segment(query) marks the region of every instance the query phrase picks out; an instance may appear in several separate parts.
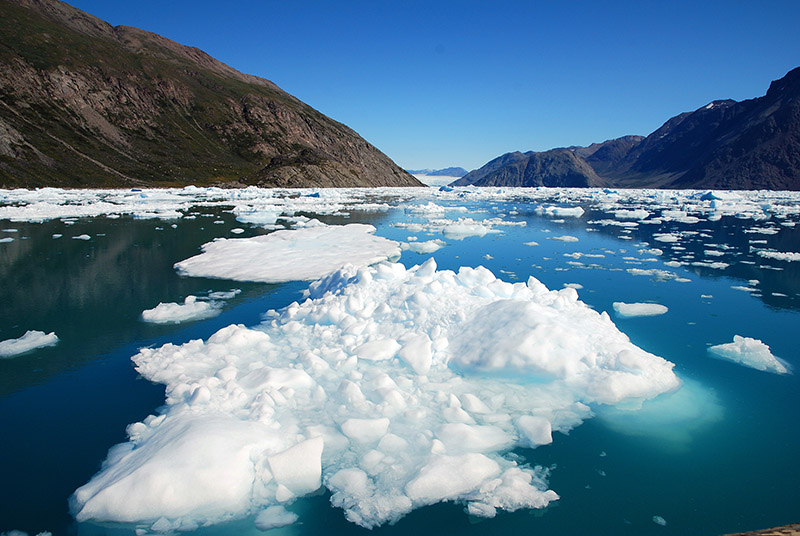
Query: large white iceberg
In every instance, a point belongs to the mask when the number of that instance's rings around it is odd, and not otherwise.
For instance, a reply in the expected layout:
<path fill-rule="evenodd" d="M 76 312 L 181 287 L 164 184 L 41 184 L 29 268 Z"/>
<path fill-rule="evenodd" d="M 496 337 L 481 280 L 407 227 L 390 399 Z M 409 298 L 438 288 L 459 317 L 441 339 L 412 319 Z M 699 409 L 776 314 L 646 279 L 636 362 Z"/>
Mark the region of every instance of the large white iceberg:
<path fill-rule="evenodd" d="M 330 491 L 332 505 L 342 508 L 348 520 L 368 528 L 394 521 L 418 507 L 444 501 L 463 502 L 471 515 L 490 517 L 499 509 L 541 508 L 559 497 L 547 484 L 548 469 L 517 463 L 507 450 L 550 443 L 552 432 L 566 432 L 590 416 L 593 404 L 635 403 L 679 388 L 672 364 L 633 345 L 608 318 L 580 302 L 574 289 L 551 291 L 535 279 L 513 284 L 498 280 L 485 268 L 438 271 L 433 260 L 412 268 L 386 263 L 364 268 L 346 267 L 310 285 L 308 300 L 268 314 L 266 322 L 255 328 L 229 325 L 205 341 L 143 349 L 133 358 L 141 375 L 166 385 L 166 403 L 160 414 L 128 426 L 129 441 L 111 449 L 101 471 L 73 494 L 72 507 L 77 520 L 132 522 L 144 529 L 181 530 L 236 517 L 255 516 L 255 524 L 270 527 L 292 521 L 281 507 L 323 485 Z"/>
<path fill-rule="evenodd" d="M 373 235 L 375 227 L 365 224 L 349 224 L 342 226 L 316 226 L 290 230 L 281 230 L 265 235 L 248 238 L 217 239 L 202 246 L 203 253 L 175 264 L 176 268 L 181 275 L 271 283 L 299 280 L 314 280 L 340 268 L 346 263 L 362 266 L 401 256 L 401 249 L 397 242 Z"/>

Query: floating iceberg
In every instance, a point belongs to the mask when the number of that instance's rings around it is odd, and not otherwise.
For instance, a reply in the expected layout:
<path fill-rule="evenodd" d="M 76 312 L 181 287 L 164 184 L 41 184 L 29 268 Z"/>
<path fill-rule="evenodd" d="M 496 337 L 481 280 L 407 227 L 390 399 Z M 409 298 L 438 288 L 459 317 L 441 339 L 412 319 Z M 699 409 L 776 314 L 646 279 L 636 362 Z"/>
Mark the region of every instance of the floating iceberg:
<path fill-rule="evenodd" d="M 272 283 L 276 283 L 296 280 L 314 280 L 340 268 L 346 263 L 362 266 L 372 264 L 395 257 L 399 257 L 401 250 L 397 242 L 373 235 L 375 227 L 364 224 L 351 224 L 342 226 L 315 226 L 298 229 L 277 231 L 269 234 L 250 238 L 217 239 L 202 246 L 203 253 L 174 264 L 180 275 Z"/>
<path fill-rule="evenodd" d="M 621 317 L 655 316 L 665 314 L 669 309 L 665 306 L 660 304 L 648 303 L 635 303 L 613 302 L 613 308 L 616 314 Z"/>
<path fill-rule="evenodd" d="M 143 311 L 141 315 L 143 320 L 150 323 L 167 324 L 175 324 L 188 321 L 210 318 L 219 314 L 221 310 L 221 303 L 214 301 L 198 301 L 196 296 L 191 295 L 186 297 L 183 304 L 175 303 L 160 303 L 154 308 Z"/>
<path fill-rule="evenodd" d="M 388 263 L 362 268 L 347 266 L 310 285 L 307 300 L 267 314 L 267 320 L 255 329 L 231 324 L 205 341 L 143 349 L 133 358 L 140 375 L 166 385 L 166 403 L 158 414 L 128 427 L 129 442 L 111 448 L 101 471 L 75 493 L 70 504 L 78 521 L 128 522 L 148 530 L 158 522 L 172 531 L 252 515 L 257 526 L 276 527 L 295 519 L 282 507 L 322 486 L 330 491 L 332 504 L 342 509 L 350 522 L 369 528 L 398 520 L 413 509 L 443 501 L 461 502 L 472 516 L 492 517 L 498 509 L 542 508 L 559 497 L 547 484 L 549 469 L 521 464 L 503 453 L 516 446 L 533 447 L 551 442 L 553 432 L 566 432 L 591 416 L 590 405 L 640 402 L 680 387 L 672 364 L 633 345 L 607 317 L 582 304 L 573 288 L 551 291 L 533 277 L 526 283 L 504 283 L 484 268 L 438 271 L 433 260 L 412 268 Z"/>
<path fill-rule="evenodd" d="M 55 333 L 53 332 L 47 334 L 41 331 L 33 330 L 29 330 L 22 336 L 16 339 L 11 339 L 0 341 L 0 358 L 10 358 L 40 348 L 56 345 L 59 340 Z"/>
<path fill-rule="evenodd" d="M 733 342 L 714 346 L 707 348 L 709 352 L 718 357 L 730 360 L 740 364 L 746 366 L 759 370 L 781 374 L 787 374 L 789 371 L 787 364 L 772 354 L 768 345 L 757 339 L 735 335 Z"/>

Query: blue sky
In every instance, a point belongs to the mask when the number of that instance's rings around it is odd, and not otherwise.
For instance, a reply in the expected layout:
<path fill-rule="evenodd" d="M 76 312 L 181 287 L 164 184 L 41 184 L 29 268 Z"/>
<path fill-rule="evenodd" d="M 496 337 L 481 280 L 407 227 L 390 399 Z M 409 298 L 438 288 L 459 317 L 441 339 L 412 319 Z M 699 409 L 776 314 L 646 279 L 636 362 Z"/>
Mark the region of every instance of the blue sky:
<path fill-rule="evenodd" d="M 201 49 L 242 72 L 265 77 L 318 110 L 349 126 L 405 168 L 440 168 L 452 165 L 473 169 L 504 153 L 592 143 L 629 134 L 649 134 L 671 116 L 698 108 L 715 99 L 743 100 L 763 95 L 771 81 L 800 65 L 800 1 L 730 2 L 677 1 L 667 2 L 513 2 L 395 1 L 349 2 L 162 0 L 113 1 L 103 0 L 72 0 L 71 4 L 116 25 L 136 26 Z"/>

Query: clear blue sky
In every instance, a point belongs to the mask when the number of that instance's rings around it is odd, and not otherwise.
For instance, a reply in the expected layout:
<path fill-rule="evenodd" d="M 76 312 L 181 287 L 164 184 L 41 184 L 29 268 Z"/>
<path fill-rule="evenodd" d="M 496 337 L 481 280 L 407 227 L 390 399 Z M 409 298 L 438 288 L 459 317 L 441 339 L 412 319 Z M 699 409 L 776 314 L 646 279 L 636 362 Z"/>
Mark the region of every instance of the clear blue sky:
<path fill-rule="evenodd" d="M 265 77 L 318 110 L 349 126 L 405 168 L 439 168 L 453 165 L 473 169 L 506 152 L 588 144 L 628 134 L 649 134 L 672 116 L 723 98 L 741 100 L 764 95 L 770 82 L 800 64 L 800 0 L 749 2 L 664 1 L 599 2 L 342 1 L 146 0 L 129 1 L 75 0 L 69 3 L 114 24 L 135 26 L 201 49 L 242 72 Z"/>

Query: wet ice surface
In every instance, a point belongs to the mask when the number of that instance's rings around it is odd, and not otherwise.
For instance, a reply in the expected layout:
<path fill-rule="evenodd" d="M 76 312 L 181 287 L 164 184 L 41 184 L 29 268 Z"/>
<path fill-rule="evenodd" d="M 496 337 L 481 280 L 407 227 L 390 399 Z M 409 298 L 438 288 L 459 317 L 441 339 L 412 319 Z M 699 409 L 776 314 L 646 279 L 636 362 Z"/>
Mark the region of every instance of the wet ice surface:
<path fill-rule="evenodd" d="M 167 386 L 167 406 L 128 429 L 130 439 L 110 451 L 103 470 L 76 493 L 73 507 L 78 519 L 126 521 L 145 531 L 167 532 L 249 515 L 251 526 L 266 529 L 304 520 L 298 505 L 323 485 L 331 501 L 353 524 L 376 526 L 397 520 L 420 507 L 443 501 L 458 502 L 472 517 L 490 517 L 503 510 L 542 507 L 575 490 L 552 484 L 565 469 L 535 461 L 552 441 L 572 441 L 563 435 L 596 414 L 611 429 L 683 442 L 723 418 L 715 393 L 697 382 L 680 382 L 668 361 L 681 356 L 654 341 L 649 332 L 696 317 L 668 294 L 695 295 L 697 309 L 732 300 L 756 300 L 796 309 L 799 289 L 775 283 L 780 272 L 795 269 L 796 241 L 789 240 L 798 219 L 798 197 L 784 193 L 756 193 L 513 189 L 280 191 L 191 189 L 138 192 L 0 192 L 0 218 L 26 221 L 103 214 L 159 219 L 157 226 L 199 216 L 197 206 L 230 213 L 238 228 L 280 230 L 257 237 L 219 240 L 205 245 L 208 271 L 191 275 L 235 279 L 243 263 L 256 280 L 317 279 L 342 266 L 321 262 L 328 245 L 350 244 L 349 256 L 363 266 L 402 253 L 403 263 L 340 271 L 310 288 L 309 300 L 272 313 L 261 326 L 230 326 L 203 340 L 142 350 L 134 359 L 143 376 Z M 771 344 L 777 335 L 758 320 L 739 333 L 753 338 L 729 350 L 745 361 L 772 363 L 755 343 Z M 267 244 L 252 262 L 224 263 L 233 250 L 208 251 L 214 243 Z M 353 238 L 346 236 L 352 214 L 382 216 L 387 221 Z M 592 299 L 605 277 L 616 282 L 603 300 Z M 718 336 L 700 339 L 708 344 L 730 339 L 735 333 L 717 325 Z M 657 505 L 649 511 L 663 512 L 672 527 L 681 527 L 680 516 Z M 620 327 L 637 335 L 634 346 L 602 311 L 612 312 Z M 365 236 L 390 246 L 377 257 Z M 519 448 L 535 448 L 528 464 L 514 455 Z M 742 237 L 726 237 L 725 223 L 735 221 Z M 423 262 L 430 256 L 447 260 L 447 270 Z M 288 264 L 279 259 L 298 247 L 306 249 Z M 722 278 L 723 286 L 706 291 L 706 279 Z M 268 252 L 283 233 L 285 250 Z M 163 305 L 183 307 L 174 296 L 164 296 Z M 783 350 L 777 353 L 790 362 L 796 357 Z M 322 230 L 343 234 L 320 238 Z M 499 243 L 517 246 L 499 251 Z M 473 269 L 483 263 L 493 270 Z"/>
<path fill-rule="evenodd" d="M 182 275 L 270 283 L 318 279 L 348 263 L 358 265 L 367 265 L 401 255 L 399 245 L 395 242 L 372 234 L 376 230 L 373 226 L 361 224 L 350 224 L 342 226 L 330 226 L 319 224 L 299 229 L 280 230 L 270 234 L 249 238 L 218 239 L 202 246 L 203 253 L 178 263 L 174 266 Z"/>
<path fill-rule="evenodd" d="M 735 362 L 758 370 L 771 372 L 779 374 L 785 374 L 789 372 L 785 362 L 774 356 L 770 351 L 769 346 L 759 340 L 735 335 L 733 342 L 724 344 L 716 345 L 709 348 L 709 352 L 715 356 Z"/>
<path fill-rule="evenodd" d="M 40 348 L 57 345 L 59 339 L 54 332 L 48 333 L 36 330 L 28 330 L 19 338 L 0 341 L 0 358 L 11 358 Z"/>
<path fill-rule="evenodd" d="M 185 321 L 198 320 L 208 318 L 215 316 L 220 313 L 221 305 L 219 302 L 211 301 L 197 301 L 197 296 L 187 296 L 182 304 L 170 302 L 166 303 L 161 302 L 156 307 L 143 311 L 141 316 L 144 321 L 161 324 L 176 323 L 180 323 Z"/>

